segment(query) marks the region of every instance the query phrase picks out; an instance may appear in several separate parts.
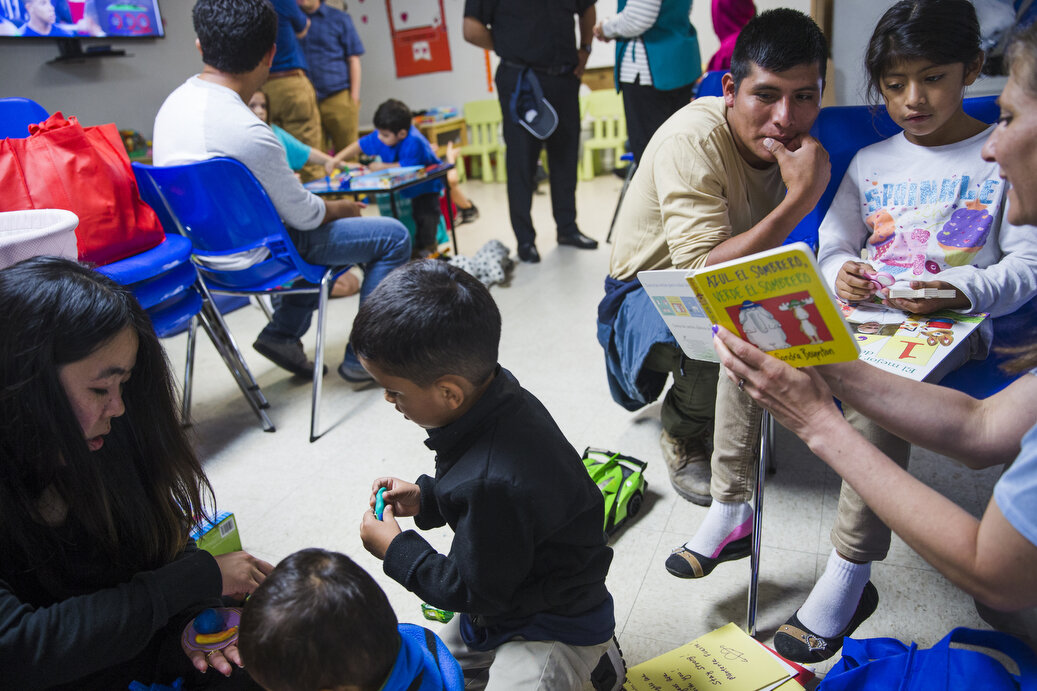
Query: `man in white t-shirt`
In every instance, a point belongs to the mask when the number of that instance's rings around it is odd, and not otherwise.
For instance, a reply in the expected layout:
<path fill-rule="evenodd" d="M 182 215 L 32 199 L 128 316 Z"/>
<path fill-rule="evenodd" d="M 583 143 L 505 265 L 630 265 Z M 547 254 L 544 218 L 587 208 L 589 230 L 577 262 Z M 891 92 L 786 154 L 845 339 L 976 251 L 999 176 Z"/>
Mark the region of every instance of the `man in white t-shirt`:
<path fill-rule="evenodd" d="M 202 73 L 193 77 L 172 92 L 161 107 L 154 123 L 154 163 L 161 166 L 183 164 L 218 157 L 231 157 L 241 162 L 255 175 L 285 223 L 301 257 L 312 264 L 329 266 L 359 263 L 365 271 L 359 299 L 364 300 L 387 273 L 410 259 L 410 239 L 406 228 L 397 219 L 377 217 L 360 218 L 363 204 L 349 200 L 325 201 L 304 189 L 288 166 L 285 152 L 271 129 L 252 112 L 246 103 L 266 79 L 274 55 L 278 16 L 265 0 L 199 0 L 193 10 L 193 22 L 204 65 Z M 312 376 L 314 364 L 306 356 L 300 338 L 308 329 L 319 297 L 314 293 L 283 295 L 272 319 L 253 344 L 256 350 L 279 366 L 301 376 Z M 359 382 L 371 380 L 348 345 L 339 373 L 346 381 Z"/>

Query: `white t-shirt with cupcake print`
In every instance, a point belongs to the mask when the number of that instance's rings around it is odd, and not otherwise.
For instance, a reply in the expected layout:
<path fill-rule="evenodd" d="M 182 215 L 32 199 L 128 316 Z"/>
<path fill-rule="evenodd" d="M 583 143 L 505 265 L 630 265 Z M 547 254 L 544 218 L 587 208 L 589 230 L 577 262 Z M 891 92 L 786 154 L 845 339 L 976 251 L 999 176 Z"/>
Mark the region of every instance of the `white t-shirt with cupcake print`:
<path fill-rule="evenodd" d="M 898 282 L 939 280 L 951 284 L 969 298 L 972 305 L 963 312 L 990 312 L 992 317 L 1013 312 L 1037 294 L 1037 226 L 1014 226 L 1003 220 L 1007 182 L 999 177 L 998 164 L 982 160 L 981 150 L 993 127 L 972 137 L 953 144 L 931 147 L 913 144 L 901 133 L 860 150 L 851 162 L 819 230 L 819 265 L 833 290 L 840 267 L 847 261 L 865 259 L 878 271 L 891 273 Z"/>

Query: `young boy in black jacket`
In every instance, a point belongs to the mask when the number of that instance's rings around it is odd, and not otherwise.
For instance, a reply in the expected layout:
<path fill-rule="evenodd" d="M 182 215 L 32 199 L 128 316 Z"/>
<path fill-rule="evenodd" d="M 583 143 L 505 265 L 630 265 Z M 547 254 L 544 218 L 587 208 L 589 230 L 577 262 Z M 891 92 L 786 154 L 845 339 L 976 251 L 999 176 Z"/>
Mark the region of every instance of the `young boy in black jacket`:
<path fill-rule="evenodd" d="M 614 632 L 613 602 L 604 582 L 612 557 L 603 532 L 603 499 L 578 457 L 542 404 L 496 363 L 502 318 L 488 290 L 468 273 L 435 259 L 408 263 L 391 273 L 359 309 L 350 340 L 366 369 L 385 390 L 385 397 L 405 416 L 428 430 L 427 446 L 436 452 L 435 478 L 423 474 L 415 484 L 389 477 L 375 480 L 372 493 L 386 486 L 383 521 L 366 512 L 360 532 L 366 549 L 384 561 L 384 572 L 433 606 L 461 613 L 440 634 L 465 671 L 466 680 L 490 679 L 490 688 L 515 689 L 619 689 L 625 676 Z M 414 530 L 402 532 L 395 518 L 413 515 L 417 528 L 428 529 L 448 524 L 456 534 L 448 555 L 439 554 Z"/>

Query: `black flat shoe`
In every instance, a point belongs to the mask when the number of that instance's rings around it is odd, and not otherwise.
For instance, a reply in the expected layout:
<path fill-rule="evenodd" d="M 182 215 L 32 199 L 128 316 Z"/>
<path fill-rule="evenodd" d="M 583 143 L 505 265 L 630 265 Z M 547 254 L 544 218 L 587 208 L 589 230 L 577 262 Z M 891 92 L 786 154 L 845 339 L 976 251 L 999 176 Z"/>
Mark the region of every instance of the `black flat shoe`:
<path fill-rule="evenodd" d="M 774 647 L 784 658 L 801 663 L 816 663 L 829 659 L 841 649 L 845 637 L 850 636 L 877 608 L 879 598 L 876 587 L 869 581 L 865 586 L 853 616 L 847 626 L 837 636 L 825 637 L 815 634 L 807 629 L 799 620 L 797 614 L 793 614 L 778 630 L 774 638 Z"/>
<path fill-rule="evenodd" d="M 580 249 L 596 249 L 598 246 L 598 242 L 592 238 L 578 231 L 574 233 L 558 236 L 557 241 L 559 245 L 570 246 Z"/>
<path fill-rule="evenodd" d="M 701 578 L 711 573 L 717 565 L 723 562 L 744 558 L 750 554 L 752 534 L 726 544 L 716 558 L 707 557 L 690 550 L 683 546 L 674 550 L 665 562 L 665 567 L 670 574 L 682 578 Z"/>
<path fill-rule="evenodd" d="M 533 243 L 518 244 L 518 254 L 521 261 L 529 263 L 539 263 L 541 259 L 537 249 Z"/>

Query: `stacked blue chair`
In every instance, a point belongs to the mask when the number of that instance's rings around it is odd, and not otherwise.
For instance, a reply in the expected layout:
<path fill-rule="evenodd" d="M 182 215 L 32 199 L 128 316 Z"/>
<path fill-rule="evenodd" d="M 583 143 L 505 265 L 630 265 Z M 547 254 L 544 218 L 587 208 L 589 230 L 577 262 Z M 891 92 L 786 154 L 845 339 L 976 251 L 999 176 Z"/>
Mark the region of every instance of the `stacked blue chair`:
<path fill-rule="evenodd" d="M 170 337 L 187 329 L 188 335 L 182 402 L 182 422 L 189 425 L 196 337 L 196 325 L 200 323 L 219 353 L 265 430 L 272 433 L 275 429 L 264 409 L 269 406 L 246 364 L 218 309 L 214 306 L 190 259 L 192 247 L 189 239 L 179 235 L 167 235 L 165 240 L 156 247 L 136 255 L 96 268 L 99 272 L 130 288 L 150 316 L 156 332 L 160 338 Z"/>
<path fill-rule="evenodd" d="M 268 296 L 279 293 L 317 292 L 319 296 L 311 417 L 310 442 L 318 439 L 320 403 L 322 386 L 327 305 L 331 287 L 336 277 L 350 267 L 328 267 L 309 264 L 300 257 L 283 223 L 262 186 L 243 164 L 230 158 L 216 158 L 190 164 L 162 167 L 133 164 L 143 198 L 156 209 L 164 223 L 168 222 L 192 242 L 192 257 L 204 285 L 213 294 Z"/>
<path fill-rule="evenodd" d="M 24 138 L 29 135 L 28 126 L 46 120 L 50 114 L 41 106 L 30 99 L 17 97 L 0 98 L 0 139 L 9 138 Z"/>

